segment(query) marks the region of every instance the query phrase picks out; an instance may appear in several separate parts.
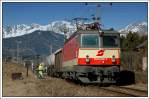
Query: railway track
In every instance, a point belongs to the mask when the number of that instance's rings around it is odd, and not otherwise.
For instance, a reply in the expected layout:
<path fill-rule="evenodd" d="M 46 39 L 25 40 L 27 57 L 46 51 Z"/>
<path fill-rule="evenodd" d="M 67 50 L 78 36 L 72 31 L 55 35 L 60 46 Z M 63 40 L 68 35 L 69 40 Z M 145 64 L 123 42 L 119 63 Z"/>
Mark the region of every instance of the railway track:
<path fill-rule="evenodd" d="M 129 97 L 147 97 L 148 95 L 148 91 L 144 90 L 136 89 L 128 87 L 118 86 L 114 86 L 102 87 L 98 87 L 98 85 L 88 85 L 89 84 L 85 85 L 84 84 L 80 86 L 88 87 L 89 86 L 89 87 L 98 88 L 110 93 L 115 94 L 117 95 L 115 96 Z"/>
<path fill-rule="evenodd" d="M 125 89 L 137 91 L 145 93 L 148 91 L 146 90 L 142 90 L 133 88 L 127 87 L 117 86 L 120 88 L 124 88 Z"/>
<path fill-rule="evenodd" d="M 115 87 L 101 87 L 101 89 L 113 92 L 120 94 L 121 96 L 125 96 L 136 97 L 143 97 L 148 96 L 148 92 L 144 90 L 135 89 L 126 87 L 117 86 Z"/>
<path fill-rule="evenodd" d="M 97 84 L 93 85 L 89 84 L 75 83 L 70 80 L 67 80 L 67 82 L 73 84 L 81 86 L 94 88 L 98 88 L 110 93 L 115 94 L 117 95 L 115 96 L 129 97 L 147 97 L 148 95 L 148 91 L 144 90 L 137 89 L 128 87 L 120 86 L 114 86 L 102 87 L 101 85 L 101 87 L 98 85 Z"/>

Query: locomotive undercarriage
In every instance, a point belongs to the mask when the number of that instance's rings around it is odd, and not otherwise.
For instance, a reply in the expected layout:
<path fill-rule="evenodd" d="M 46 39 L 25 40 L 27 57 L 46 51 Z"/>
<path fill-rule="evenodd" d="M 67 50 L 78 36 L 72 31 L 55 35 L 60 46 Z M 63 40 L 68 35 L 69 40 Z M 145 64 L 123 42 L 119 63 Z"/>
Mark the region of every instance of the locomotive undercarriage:
<path fill-rule="evenodd" d="M 64 69 L 60 74 L 62 75 L 59 75 L 63 78 L 68 79 L 77 80 L 83 83 L 116 83 L 117 79 L 119 79 L 119 70 L 120 72 L 119 66 L 108 66 L 110 67 L 106 66 L 108 67 L 104 66 L 99 67 L 83 66 L 75 66 L 71 69 Z"/>

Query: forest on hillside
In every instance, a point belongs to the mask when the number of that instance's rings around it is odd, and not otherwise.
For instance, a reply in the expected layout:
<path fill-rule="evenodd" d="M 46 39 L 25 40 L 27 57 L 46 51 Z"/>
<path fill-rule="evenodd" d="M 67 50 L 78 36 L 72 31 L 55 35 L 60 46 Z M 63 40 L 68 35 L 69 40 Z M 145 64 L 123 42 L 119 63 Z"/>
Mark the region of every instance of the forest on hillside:
<path fill-rule="evenodd" d="M 142 64 L 143 66 L 142 61 L 143 57 L 148 57 L 148 37 L 147 35 L 139 36 L 139 34 L 137 33 L 129 32 L 126 36 L 122 36 L 120 37 L 121 53 L 121 67 L 122 65 L 123 69 L 126 69 L 136 71 L 141 71 L 142 69 Z"/>

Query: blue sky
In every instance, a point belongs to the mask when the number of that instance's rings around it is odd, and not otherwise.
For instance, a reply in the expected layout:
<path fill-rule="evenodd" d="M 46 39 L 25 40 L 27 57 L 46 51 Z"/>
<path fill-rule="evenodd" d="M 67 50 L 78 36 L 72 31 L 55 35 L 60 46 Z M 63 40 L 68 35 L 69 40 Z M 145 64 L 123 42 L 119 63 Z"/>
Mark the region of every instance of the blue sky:
<path fill-rule="evenodd" d="M 86 3 L 22 3 L 12 3 L 6 2 L 8 3 L 3 3 L 3 26 L 10 25 L 22 24 L 26 24 L 30 25 L 32 23 L 37 23 L 43 25 L 45 25 L 53 21 L 58 20 L 70 20 L 76 17 L 86 17 L 91 18 L 91 14 L 95 14 L 95 4 L 90 3 L 87 5 L 84 4 Z M 109 3 L 101 3 L 100 13 L 101 17 L 102 25 L 103 23 L 103 28 L 109 28 L 113 27 L 115 29 L 119 29 L 123 28 L 127 25 L 134 22 L 146 21 L 148 20 L 147 17 L 147 3 L 119 3 L 115 2 L 117 3 L 112 3 L 112 6 L 109 5 Z"/>

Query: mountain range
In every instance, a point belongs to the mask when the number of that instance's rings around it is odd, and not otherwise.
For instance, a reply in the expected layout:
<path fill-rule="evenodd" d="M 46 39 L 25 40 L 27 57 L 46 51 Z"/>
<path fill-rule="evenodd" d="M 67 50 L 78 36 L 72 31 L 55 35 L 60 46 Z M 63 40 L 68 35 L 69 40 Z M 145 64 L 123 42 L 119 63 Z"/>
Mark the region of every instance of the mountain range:
<path fill-rule="evenodd" d="M 132 23 L 126 26 L 125 28 L 118 30 L 120 33 L 125 33 L 126 34 L 130 32 L 131 30 L 131 32 L 135 32 L 139 34 L 140 36 L 145 35 L 149 34 L 148 33 L 148 26 L 147 22 L 134 22 L 136 23 Z"/>
<path fill-rule="evenodd" d="M 75 30 L 76 32 L 76 28 L 75 24 L 71 23 L 73 22 L 65 21 L 53 21 L 55 22 L 51 22 L 51 23 L 46 25 L 42 25 L 34 23 L 33 23 L 30 25 L 22 24 L 11 26 L 7 26 L 3 28 L 3 38 L 7 38 L 20 36 L 32 33 L 33 32 L 38 30 L 43 31 L 52 31 L 56 33 L 63 34 L 63 30 L 62 29 L 66 27 L 67 28 L 69 33 L 73 33 Z"/>
<path fill-rule="evenodd" d="M 56 21 L 47 25 L 43 25 L 35 24 L 27 25 L 23 24 L 14 26 L 8 26 L 3 28 L 3 38 L 2 40 L 3 56 L 16 56 L 17 54 L 17 44 L 19 48 L 19 54 L 20 56 L 31 55 L 49 55 L 51 51 L 50 51 L 52 47 L 52 52 L 53 52 L 62 47 L 64 43 L 64 36 L 62 30 L 65 27 L 69 28 L 67 36 L 69 37 L 75 30 L 76 32 L 75 24 L 72 23 L 67 21 Z M 148 26 L 146 22 L 137 22 L 139 23 L 134 23 L 130 24 L 123 29 L 117 31 L 126 34 L 130 31 L 139 33 L 141 35 L 147 35 L 148 31 Z"/>
<path fill-rule="evenodd" d="M 39 30 L 32 32 L 32 33 L 20 36 L 8 38 L 3 38 L 2 41 L 2 52 L 3 56 L 11 56 L 16 57 L 17 55 L 17 49 L 19 52 L 19 56 L 34 56 L 39 55 L 44 56 L 48 55 L 52 52 L 53 52 L 58 49 L 62 47 L 64 43 L 64 35 L 60 34 L 50 31 L 44 31 Z"/>
<path fill-rule="evenodd" d="M 56 33 L 63 34 L 63 33 L 62 29 L 66 27 L 68 31 L 67 37 L 69 37 L 75 30 L 76 32 L 76 27 L 75 23 L 74 23 L 67 21 L 56 21 L 52 22 L 46 25 L 41 25 L 34 23 L 30 25 L 23 24 L 11 26 L 7 26 L 3 28 L 3 38 L 7 38 L 20 36 L 32 33 L 33 32 L 38 30 L 43 31 L 52 31 Z M 148 31 L 148 26 L 147 22 L 135 22 L 137 23 L 132 23 L 128 25 L 124 28 L 117 31 L 119 32 L 127 34 L 129 31 L 134 32 L 136 32 L 140 34 L 141 35 L 146 35 Z"/>

